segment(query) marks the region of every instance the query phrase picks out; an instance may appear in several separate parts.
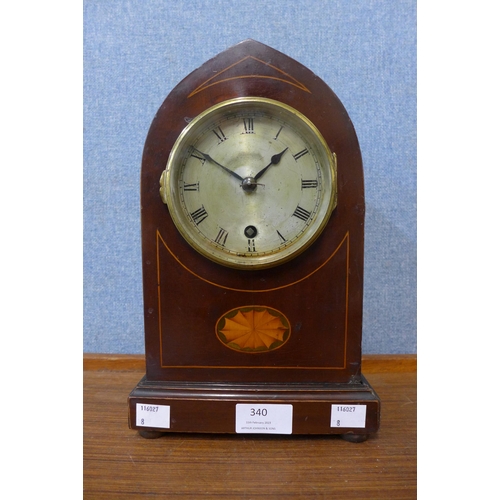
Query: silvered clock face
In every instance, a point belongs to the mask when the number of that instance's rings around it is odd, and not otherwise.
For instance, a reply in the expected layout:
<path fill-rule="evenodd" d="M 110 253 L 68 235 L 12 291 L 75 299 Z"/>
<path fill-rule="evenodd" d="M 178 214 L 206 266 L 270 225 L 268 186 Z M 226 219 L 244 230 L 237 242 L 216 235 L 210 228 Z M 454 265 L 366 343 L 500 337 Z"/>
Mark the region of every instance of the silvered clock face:
<path fill-rule="evenodd" d="M 222 103 L 208 109 L 189 123 L 176 141 L 160 181 L 160 193 L 177 228 L 189 244 L 204 256 L 222 265 L 242 269 L 260 269 L 274 266 L 292 259 L 308 247 L 323 230 L 336 204 L 336 160 L 316 127 L 304 116 L 289 106 L 266 98 L 237 98 Z"/>

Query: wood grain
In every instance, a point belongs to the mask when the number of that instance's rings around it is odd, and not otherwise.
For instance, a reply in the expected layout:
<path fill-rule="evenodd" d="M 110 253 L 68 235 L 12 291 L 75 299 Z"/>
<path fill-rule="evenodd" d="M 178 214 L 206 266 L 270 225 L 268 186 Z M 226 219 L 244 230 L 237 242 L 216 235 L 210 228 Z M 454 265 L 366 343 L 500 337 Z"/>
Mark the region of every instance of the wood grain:
<path fill-rule="evenodd" d="M 380 372 L 371 372 L 368 379 L 382 400 L 381 425 L 379 432 L 364 443 L 353 444 L 334 436 L 330 437 L 170 434 L 155 440 L 145 440 L 127 426 L 127 397 L 144 372 L 130 367 L 140 359 L 131 356 L 86 355 L 84 377 L 84 498 L 128 499 L 146 496 L 156 498 L 319 498 L 408 499 L 416 497 L 416 356 L 398 358 L 372 357 L 371 368 L 380 367 Z M 102 366 L 114 366 L 117 370 L 106 369 Z M 395 371 L 390 371 L 391 361 Z"/>

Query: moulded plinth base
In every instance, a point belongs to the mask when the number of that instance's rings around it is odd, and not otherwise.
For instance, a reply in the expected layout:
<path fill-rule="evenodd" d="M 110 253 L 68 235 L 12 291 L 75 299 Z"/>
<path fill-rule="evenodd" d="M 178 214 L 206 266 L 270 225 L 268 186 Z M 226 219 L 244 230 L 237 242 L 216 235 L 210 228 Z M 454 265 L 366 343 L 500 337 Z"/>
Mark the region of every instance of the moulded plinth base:
<path fill-rule="evenodd" d="M 207 383 L 148 381 L 145 376 L 128 397 L 129 415 L 129 428 L 137 430 L 144 438 L 156 438 L 171 432 L 287 434 L 336 434 L 351 442 L 362 442 L 378 430 L 380 418 L 380 399 L 363 376 L 358 383 L 340 384 L 323 384 L 313 383 L 303 384 Z"/>

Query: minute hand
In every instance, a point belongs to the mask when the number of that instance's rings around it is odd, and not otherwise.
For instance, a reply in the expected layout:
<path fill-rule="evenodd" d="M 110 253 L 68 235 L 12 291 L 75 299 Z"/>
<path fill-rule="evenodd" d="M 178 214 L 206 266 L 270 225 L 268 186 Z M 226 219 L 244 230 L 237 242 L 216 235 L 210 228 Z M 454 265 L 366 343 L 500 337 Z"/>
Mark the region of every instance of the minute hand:
<path fill-rule="evenodd" d="M 276 154 L 271 157 L 271 161 L 267 166 L 257 173 L 255 177 L 254 178 L 255 181 L 259 179 L 267 170 L 270 167 L 279 163 L 283 154 L 287 151 L 288 147 L 287 147 L 280 153 Z"/>
<path fill-rule="evenodd" d="M 223 169 L 231 175 L 241 181 L 243 181 L 243 179 L 240 175 L 224 166 L 216 161 L 210 156 L 206 154 L 199 151 L 198 152 L 204 159 L 217 165 Z"/>

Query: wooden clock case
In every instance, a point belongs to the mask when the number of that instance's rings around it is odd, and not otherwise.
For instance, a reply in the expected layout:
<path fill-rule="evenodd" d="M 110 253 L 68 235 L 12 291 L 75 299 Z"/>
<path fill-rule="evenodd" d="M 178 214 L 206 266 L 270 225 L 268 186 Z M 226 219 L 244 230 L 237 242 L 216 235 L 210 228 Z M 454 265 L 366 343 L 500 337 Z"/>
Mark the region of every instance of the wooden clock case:
<path fill-rule="evenodd" d="M 293 404 L 293 434 L 340 434 L 353 441 L 362 441 L 379 428 L 380 400 L 361 373 L 364 234 L 364 186 L 361 153 L 354 128 L 342 103 L 325 83 L 304 66 L 276 50 L 253 40 L 247 40 L 221 53 L 190 74 L 173 89 L 158 111 L 151 125 L 144 148 L 141 179 L 142 240 L 146 363 L 146 374 L 129 396 L 129 425 L 145 437 L 156 437 L 165 432 L 198 432 L 235 433 L 235 403 Z M 198 254 L 180 235 L 159 195 L 159 180 L 175 141 L 190 120 L 217 103 L 240 96 L 266 97 L 290 105 L 310 119 L 316 126 L 337 158 L 338 203 L 324 231 L 311 247 L 290 262 L 265 270 L 238 270 L 219 265 Z M 250 352 L 232 350 L 217 337 L 216 326 L 221 317 L 231 311 L 245 308 L 278 311 L 286 317 L 290 326 L 286 341 L 276 349 Z M 329 425 L 332 404 L 366 404 L 366 424 L 364 428 L 336 428 Z M 136 403 L 170 405 L 171 423 L 168 429 L 137 427 L 136 422 Z"/>

